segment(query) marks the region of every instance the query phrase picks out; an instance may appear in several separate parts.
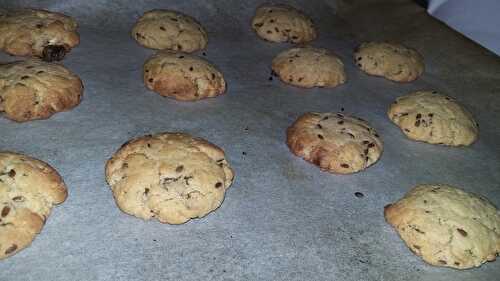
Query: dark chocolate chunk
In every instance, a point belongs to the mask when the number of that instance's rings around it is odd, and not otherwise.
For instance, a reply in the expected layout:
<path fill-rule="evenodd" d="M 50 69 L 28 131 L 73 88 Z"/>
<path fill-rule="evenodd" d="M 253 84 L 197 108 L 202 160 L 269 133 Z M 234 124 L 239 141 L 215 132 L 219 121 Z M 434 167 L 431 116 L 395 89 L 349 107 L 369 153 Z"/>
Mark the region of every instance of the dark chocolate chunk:
<path fill-rule="evenodd" d="M 52 45 L 47 45 L 49 46 L 45 46 L 42 52 L 42 59 L 47 62 L 58 61 L 62 60 L 65 56 L 67 52 L 66 48 L 64 46 Z"/>

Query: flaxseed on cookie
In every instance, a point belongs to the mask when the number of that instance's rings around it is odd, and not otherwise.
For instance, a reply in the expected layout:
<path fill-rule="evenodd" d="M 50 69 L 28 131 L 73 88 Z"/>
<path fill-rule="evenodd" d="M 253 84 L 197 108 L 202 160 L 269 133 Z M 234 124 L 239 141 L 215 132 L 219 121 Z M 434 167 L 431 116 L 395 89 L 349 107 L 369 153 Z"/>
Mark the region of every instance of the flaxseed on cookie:
<path fill-rule="evenodd" d="M 225 157 L 224 151 L 208 141 L 182 133 L 161 133 L 137 138 L 124 144 L 106 164 L 106 179 L 111 188 L 118 207 L 125 213 L 147 220 L 155 218 L 163 223 L 176 224 L 182 224 L 193 218 L 202 218 L 219 207 L 224 199 L 225 192 L 233 182 L 234 174 Z"/>
<path fill-rule="evenodd" d="M 311 19 L 297 9 L 291 6 L 282 4 L 265 4 L 256 9 L 256 13 L 252 21 L 252 27 L 259 37 L 270 42 L 278 42 L 303 43 L 311 41 L 315 39 L 317 35 L 315 27 Z"/>
<path fill-rule="evenodd" d="M 399 44 L 384 42 L 371 42 L 361 44 L 354 53 L 354 58 L 355 62 L 359 68 L 368 74 L 378 76 L 382 76 L 390 80 L 400 82 L 410 82 L 418 78 L 424 71 L 424 62 L 422 56 L 415 50 Z"/>
<path fill-rule="evenodd" d="M 331 52 L 325 49 L 309 47 L 303 48 L 294 48 L 284 51 L 276 56 L 272 62 L 272 69 L 280 78 L 284 82 L 295 86 L 307 88 L 318 87 L 335 87 L 346 82 L 346 75 L 344 69 L 344 65 L 340 59 Z"/>
<path fill-rule="evenodd" d="M 488 261 L 494 261 L 500 252 L 500 211 L 485 198 L 462 190 L 452 186 L 441 184 L 423 184 L 415 187 L 402 198 L 396 202 L 385 206 L 384 213 L 387 222 L 392 225 L 412 252 L 421 257 L 426 262 L 432 265 L 464 269 L 477 267 Z"/>
<path fill-rule="evenodd" d="M 0 151 L 0 259 L 6 258 L 15 254 L 25 248 L 29 246 L 39 232 L 40 233 L 53 207 L 58 204 L 64 202 L 67 196 L 67 189 L 62 179 L 55 169 L 46 163 L 28 156 L 12 152 Z"/>
<path fill-rule="evenodd" d="M 42 10 L 32 9 L 15 10 L 0 12 L 0 48 L 9 54 L 19 56 L 32 56 L 39 57 L 47 61 L 53 61 L 62 60 L 66 54 L 73 48 L 79 44 L 79 35 L 76 30 L 78 25 L 73 18 L 59 13 Z"/>
<path fill-rule="evenodd" d="M 479 129 L 471 114 L 456 101 L 453 98 L 440 94 L 436 91 L 417 91 L 401 97 L 397 98 L 395 102 L 390 105 L 387 115 L 402 131 L 408 138 L 433 144 L 440 144 L 453 146 L 470 145 L 478 138 Z"/>
<path fill-rule="evenodd" d="M 39 119 L 46 119 L 58 112 L 70 110 L 79 104 L 83 93 L 83 87 L 81 79 L 63 66 L 55 63 L 49 63 L 34 59 L 24 61 L 19 61 L 6 64 L 0 65 L 0 111 L 5 117 L 18 122 L 22 122 Z"/>
<path fill-rule="evenodd" d="M 161 50 L 166 49 L 191 53 L 205 48 L 208 42 L 206 30 L 193 18 L 189 16 L 176 11 L 156 9 L 146 12 L 136 23 L 131 32 L 134 39 L 143 46 L 148 48 Z"/>
<path fill-rule="evenodd" d="M 353 117 L 338 113 L 306 113 L 297 119 L 287 130 L 287 143 L 291 152 L 307 161 L 319 166 L 322 170 L 334 173 L 343 174 L 348 174 L 361 171 L 374 164 L 380 157 L 383 150 L 383 144 L 377 132 L 365 121 L 357 117 Z"/>
<path fill-rule="evenodd" d="M 214 97 L 224 94 L 226 87 L 226 83 L 221 72 L 206 60 L 196 56 L 184 53 L 164 50 L 159 52 L 148 59 L 144 66 L 143 75 L 145 84 L 147 88 L 163 96 L 173 98 L 184 101 L 194 101 L 206 98 Z"/>

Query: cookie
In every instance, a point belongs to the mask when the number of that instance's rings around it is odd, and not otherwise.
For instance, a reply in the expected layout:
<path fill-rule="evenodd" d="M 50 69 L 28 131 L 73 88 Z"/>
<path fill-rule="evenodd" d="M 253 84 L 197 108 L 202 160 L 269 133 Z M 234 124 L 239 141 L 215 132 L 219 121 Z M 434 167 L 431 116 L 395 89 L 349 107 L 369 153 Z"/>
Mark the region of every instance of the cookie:
<path fill-rule="evenodd" d="M 331 52 L 325 49 L 307 47 L 305 48 L 293 48 L 282 52 L 272 60 L 272 69 L 280 78 L 284 82 L 295 86 L 307 88 L 318 87 L 335 87 L 346 82 L 346 75 L 344 70 L 344 66 L 341 60 Z"/>
<path fill-rule="evenodd" d="M 32 60 L 21 61 L 0 65 L 0 111 L 8 118 L 15 121 L 20 122 L 39 119 L 46 119 L 58 112 L 70 110 L 79 104 L 83 93 L 83 86 L 81 81 L 78 77 L 63 66 L 55 63 L 44 62 L 39 60 L 31 59 Z"/>
<path fill-rule="evenodd" d="M 354 53 L 355 62 L 359 68 L 368 74 L 377 76 L 381 76 L 393 81 L 400 82 L 410 82 L 417 79 L 424 71 L 424 62 L 422 56 L 415 50 L 398 44 L 383 42 L 372 42 L 368 43 L 363 43 Z"/>
<path fill-rule="evenodd" d="M 79 35 L 77 32 L 77 24 L 75 20 L 70 17 L 59 13 L 42 10 L 30 9 L 23 9 L 0 13 L 0 48 L 9 54 L 17 56 L 28 56 L 39 57 L 47 61 L 55 61 L 62 60 L 69 51 L 79 44 Z"/>
<path fill-rule="evenodd" d="M 484 198 L 448 185 L 438 184 L 423 184 L 415 187 L 401 199 L 384 207 L 384 215 L 387 222 L 392 225 L 412 252 L 421 257 L 426 262 L 432 265 L 464 269 L 477 267 L 488 261 L 494 261 L 500 250 L 500 211 Z"/>
<path fill-rule="evenodd" d="M 155 218 L 163 223 L 176 224 L 182 224 L 193 218 L 200 218 L 215 210 L 222 204 L 226 190 L 232 183 L 234 174 L 227 161 L 223 150 L 205 140 L 182 133 L 161 133 L 154 135 L 148 135 L 131 140 L 123 145 L 106 164 L 106 179 L 111 188 L 118 207 L 125 213 L 147 220 Z"/>
<path fill-rule="evenodd" d="M 136 23 L 131 32 L 134 39 L 141 45 L 148 48 L 161 50 L 166 49 L 191 53 L 205 48 L 208 42 L 206 30 L 193 18 L 187 15 L 174 11 L 156 9 L 145 13 Z"/>
<path fill-rule="evenodd" d="M 307 161 L 319 166 L 324 171 L 340 174 L 348 174 L 361 171 L 374 164 L 380 157 L 383 150 L 383 144 L 375 130 L 365 121 L 357 117 L 353 117 L 338 113 L 306 113 L 297 119 L 293 125 L 288 128 L 287 133 L 287 144 L 291 152 Z"/>
<path fill-rule="evenodd" d="M 46 163 L 28 156 L 12 152 L 0 151 L 0 260 L 13 255 L 25 248 L 29 246 L 39 232 L 40 233 L 53 207 L 58 204 L 64 202 L 67 196 L 67 189 L 62 179 L 56 170 Z"/>
<path fill-rule="evenodd" d="M 453 146 L 470 145 L 478 138 L 478 125 L 474 120 L 471 114 L 452 98 L 438 93 L 437 91 L 418 91 L 398 98 L 391 105 L 387 113 L 392 122 L 399 126 L 404 134 L 410 139 L 435 144 L 440 144 Z"/>
<path fill-rule="evenodd" d="M 311 19 L 295 8 L 287 5 L 279 4 L 275 5 L 269 4 L 260 6 L 256 11 L 256 13 L 252 21 L 252 27 L 259 37 L 267 41 L 280 43 L 284 42 L 297 43 L 302 43 L 309 42 L 315 39 L 317 35 L 315 27 Z"/>
<path fill-rule="evenodd" d="M 207 61 L 199 57 L 180 52 L 164 50 L 159 52 L 148 59 L 144 66 L 144 82 L 147 88 L 165 97 L 171 97 L 183 101 L 194 101 L 206 98 L 215 97 L 224 93 L 226 88 L 226 83 L 222 74 L 212 65 Z"/>

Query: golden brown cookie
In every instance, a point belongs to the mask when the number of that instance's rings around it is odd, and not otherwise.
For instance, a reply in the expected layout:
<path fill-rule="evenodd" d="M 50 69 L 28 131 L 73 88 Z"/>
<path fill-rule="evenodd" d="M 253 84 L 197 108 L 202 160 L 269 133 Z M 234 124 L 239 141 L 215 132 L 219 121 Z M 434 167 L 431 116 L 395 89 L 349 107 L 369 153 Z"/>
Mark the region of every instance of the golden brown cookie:
<path fill-rule="evenodd" d="M 160 51 L 151 57 L 144 65 L 144 82 L 147 88 L 163 96 L 173 98 L 184 101 L 194 101 L 206 98 L 215 97 L 224 93 L 226 89 L 226 83 L 221 72 L 220 72 L 211 64 L 207 61 L 199 57 L 180 52 L 168 51 Z"/>
<path fill-rule="evenodd" d="M 477 267 L 488 261 L 494 261 L 500 250 L 500 211 L 484 198 L 479 196 L 448 185 L 438 184 L 423 184 L 415 187 L 402 198 L 395 203 L 387 205 L 384 209 L 384 214 L 388 223 L 392 225 L 412 252 L 421 257 L 426 262 L 432 265 L 464 269 Z"/>
<path fill-rule="evenodd" d="M 472 144 L 478 137 L 479 129 L 471 114 L 457 102 L 453 98 L 440 94 L 436 91 L 418 91 L 398 98 L 391 105 L 387 113 L 391 121 L 401 128 L 402 132 L 410 139 L 435 144 L 441 144 L 453 146 L 468 145 Z"/>
<path fill-rule="evenodd" d="M 29 246 L 35 237 L 40 232 L 54 205 L 64 202 L 67 196 L 67 189 L 62 179 L 55 169 L 46 163 L 28 156 L 11 152 L 0 151 L 0 259 L 6 258 L 15 254 L 21 250 Z"/>
<path fill-rule="evenodd" d="M 304 48 L 293 48 L 282 52 L 272 60 L 272 69 L 280 78 L 284 82 L 295 86 L 307 88 L 318 87 L 335 87 L 346 82 L 346 75 L 344 69 L 344 65 L 340 59 L 328 50 L 318 48 L 306 47 Z"/>
<path fill-rule="evenodd" d="M 252 27 L 259 37 L 270 42 L 278 42 L 305 43 L 316 39 L 317 33 L 312 20 L 297 9 L 291 6 L 282 4 L 265 4 L 258 8 L 252 22 Z"/>
<path fill-rule="evenodd" d="M 208 40 L 206 32 L 203 28 L 194 18 L 176 11 L 156 9 L 145 13 L 136 23 L 131 32 L 133 37 L 140 44 L 145 47 L 153 49 L 167 49 L 177 51 L 181 51 L 189 53 L 206 48 Z"/>
<path fill-rule="evenodd" d="M 363 43 L 354 53 L 355 62 L 359 68 L 368 74 L 378 76 L 382 76 L 390 80 L 400 82 L 410 82 L 418 78 L 424 71 L 424 62 L 422 56 L 415 50 L 399 44 L 384 42 L 371 42 L 367 43 Z"/>
<path fill-rule="evenodd" d="M 339 113 L 306 113 L 297 119 L 287 130 L 287 143 L 291 152 L 307 161 L 319 166 L 323 170 L 333 173 L 344 174 L 348 174 L 361 171 L 374 164 L 379 158 L 383 150 L 383 144 L 375 130 L 365 121 L 359 118 L 347 116 Z"/>
<path fill-rule="evenodd" d="M 79 35 L 76 30 L 78 25 L 75 20 L 70 17 L 59 13 L 42 10 L 32 9 L 23 9 L 0 13 L 0 48 L 11 55 L 22 56 L 34 56 L 39 57 L 47 61 L 53 61 L 62 60 L 66 54 L 73 48 L 79 44 Z"/>
<path fill-rule="evenodd" d="M 58 112 L 67 111 L 73 108 L 79 104 L 83 93 L 83 86 L 81 81 L 78 77 L 63 66 L 55 63 L 44 62 L 39 60 L 31 59 L 32 60 L 21 61 L 0 65 L 0 111 L 8 118 L 17 122 L 21 122 L 39 119 L 46 119 Z"/>
<path fill-rule="evenodd" d="M 106 179 L 112 190 L 116 202 L 119 208 L 126 213 L 147 220 L 155 218 L 163 223 L 176 224 L 182 224 L 193 218 L 201 218 L 218 208 L 224 199 L 225 192 L 233 182 L 234 174 L 226 160 L 223 150 L 205 140 L 182 133 L 162 133 L 154 135 L 148 135 L 131 140 L 123 145 L 106 164 Z"/>

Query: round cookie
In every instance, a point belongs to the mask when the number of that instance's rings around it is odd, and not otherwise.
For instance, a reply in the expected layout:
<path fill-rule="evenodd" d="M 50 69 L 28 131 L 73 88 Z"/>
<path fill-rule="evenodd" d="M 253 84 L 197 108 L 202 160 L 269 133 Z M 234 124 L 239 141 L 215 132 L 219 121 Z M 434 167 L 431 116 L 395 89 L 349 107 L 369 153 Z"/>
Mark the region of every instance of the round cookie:
<path fill-rule="evenodd" d="M 43 10 L 29 9 L 0 12 L 0 48 L 9 54 L 19 56 L 32 56 L 39 57 L 47 61 L 53 61 L 62 60 L 69 51 L 79 44 L 79 35 L 76 30 L 78 25 L 75 20 L 65 15 L 58 13 Z"/>
<path fill-rule="evenodd" d="M 163 223 L 176 224 L 182 224 L 193 218 L 201 218 L 218 208 L 222 203 L 226 190 L 232 183 L 234 174 L 226 160 L 223 150 L 205 140 L 181 133 L 162 133 L 154 135 L 148 135 L 131 140 L 123 145 L 106 164 L 106 179 L 112 190 L 116 202 L 119 208 L 126 213 L 147 220 L 155 218 Z"/>
<path fill-rule="evenodd" d="M 67 189 L 62 179 L 55 169 L 46 163 L 28 156 L 11 152 L 0 151 L 0 260 L 13 255 L 25 248 L 29 246 L 39 232 L 40 233 L 54 205 L 64 202 L 67 196 Z"/>
<path fill-rule="evenodd" d="M 252 27 L 259 37 L 270 42 L 278 42 L 305 43 L 313 40 L 317 37 L 317 32 L 311 19 L 295 8 L 287 5 L 279 4 L 275 5 L 267 4 L 261 6 L 256 10 L 256 14 L 252 20 Z"/>
<path fill-rule="evenodd" d="M 404 134 L 410 139 L 435 144 L 441 144 L 453 146 L 470 145 L 477 139 L 479 130 L 477 124 L 470 113 L 459 104 L 452 98 L 444 95 L 438 94 L 437 91 L 418 91 L 398 98 L 391 105 L 387 113 L 392 122 L 399 126 Z"/>
<path fill-rule="evenodd" d="M 401 199 L 384 207 L 384 215 L 387 222 L 394 227 L 411 251 L 431 265 L 465 269 L 479 266 L 487 261 L 494 261 L 500 250 L 500 212 L 488 200 L 476 195 L 448 185 L 436 184 L 426 184 L 416 186 Z"/>
<path fill-rule="evenodd" d="M 424 62 L 422 56 L 415 50 L 402 45 L 384 42 L 372 42 L 368 43 L 363 43 L 354 53 L 355 62 L 359 68 L 368 74 L 378 76 L 382 76 L 390 80 L 398 82 L 410 82 L 418 78 L 424 71 Z"/>
<path fill-rule="evenodd" d="M 288 128 L 287 133 L 287 144 L 291 152 L 307 161 L 319 166 L 323 170 L 333 173 L 344 174 L 348 174 L 358 172 L 365 169 L 375 163 L 379 158 L 383 150 L 383 144 L 375 130 L 365 121 L 359 118 L 347 116 L 339 113 L 306 113 L 297 119 L 293 125 Z"/>
<path fill-rule="evenodd" d="M 83 86 L 81 80 L 77 76 L 61 65 L 32 59 L 32 60 L 21 61 L 0 65 L 0 111 L 8 118 L 15 121 L 20 122 L 39 119 L 46 119 L 58 112 L 70 110 L 79 104 L 83 93 Z"/>
<path fill-rule="evenodd" d="M 184 53 L 165 50 L 159 52 L 146 61 L 144 68 L 144 82 L 147 88 L 163 96 L 173 98 L 184 101 L 194 101 L 206 98 L 215 97 L 224 93 L 226 88 L 226 83 L 222 74 L 212 65 L 208 61 L 196 56 Z"/>
<path fill-rule="evenodd" d="M 191 53 L 205 48 L 208 41 L 206 32 L 200 24 L 193 18 L 187 15 L 174 11 L 157 9 L 146 12 L 136 23 L 131 32 L 134 39 L 142 46 L 153 49 L 166 49 Z"/>
<path fill-rule="evenodd" d="M 284 82 L 295 86 L 307 88 L 318 87 L 333 87 L 345 83 L 346 79 L 346 75 L 344 70 L 344 66 L 341 60 L 331 52 L 325 49 L 308 47 L 304 48 L 293 48 L 282 52 L 272 60 L 272 69 L 280 78 Z"/>

